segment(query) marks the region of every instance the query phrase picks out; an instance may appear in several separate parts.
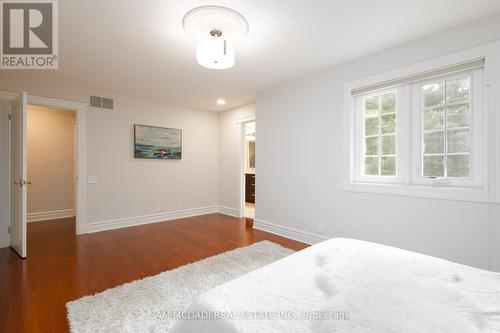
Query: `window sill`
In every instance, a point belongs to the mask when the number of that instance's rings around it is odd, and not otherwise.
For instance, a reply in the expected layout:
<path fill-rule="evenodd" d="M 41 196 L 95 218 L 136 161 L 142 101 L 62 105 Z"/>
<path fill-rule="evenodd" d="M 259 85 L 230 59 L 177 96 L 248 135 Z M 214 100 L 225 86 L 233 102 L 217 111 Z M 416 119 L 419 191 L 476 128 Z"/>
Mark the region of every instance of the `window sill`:
<path fill-rule="evenodd" d="M 373 183 L 363 182 L 355 181 L 357 182 L 345 182 L 343 186 L 343 191 L 370 193 L 391 195 L 411 197 L 427 198 L 449 200 L 476 202 L 483 202 L 487 203 L 494 201 L 490 199 L 490 193 L 488 189 L 484 187 L 455 187 L 447 185 L 427 185 L 405 184 Z"/>

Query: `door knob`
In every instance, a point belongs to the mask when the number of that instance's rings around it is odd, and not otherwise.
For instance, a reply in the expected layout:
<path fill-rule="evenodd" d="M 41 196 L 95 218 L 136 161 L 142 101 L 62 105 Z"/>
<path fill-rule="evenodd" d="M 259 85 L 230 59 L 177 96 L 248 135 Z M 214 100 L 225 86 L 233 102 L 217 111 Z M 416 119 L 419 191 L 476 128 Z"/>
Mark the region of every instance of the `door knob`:
<path fill-rule="evenodd" d="M 14 181 L 14 184 L 17 186 L 21 187 L 23 186 L 23 182 L 22 179 L 19 179 L 19 181 Z"/>
<path fill-rule="evenodd" d="M 23 184 L 26 185 L 31 185 L 31 182 L 29 181 L 23 181 Z"/>

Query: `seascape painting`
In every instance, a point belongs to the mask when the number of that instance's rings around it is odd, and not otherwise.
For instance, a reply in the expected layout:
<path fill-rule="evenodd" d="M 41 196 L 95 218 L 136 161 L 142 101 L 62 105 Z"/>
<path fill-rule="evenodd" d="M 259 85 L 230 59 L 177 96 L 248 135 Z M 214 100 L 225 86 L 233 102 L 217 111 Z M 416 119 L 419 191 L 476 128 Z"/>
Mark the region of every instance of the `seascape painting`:
<path fill-rule="evenodd" d="M 141 125 L 136 124 L 134 127 L 134 154 L 135 158 L 158 159 L 181 159 L 182 153 L 182 131 L 178 129 Z"/>

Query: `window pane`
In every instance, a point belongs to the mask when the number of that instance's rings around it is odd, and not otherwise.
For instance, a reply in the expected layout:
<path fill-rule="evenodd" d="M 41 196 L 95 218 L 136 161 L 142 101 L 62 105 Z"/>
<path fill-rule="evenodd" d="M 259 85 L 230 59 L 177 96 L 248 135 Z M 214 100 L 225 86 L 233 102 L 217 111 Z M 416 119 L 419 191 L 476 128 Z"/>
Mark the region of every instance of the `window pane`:
<path fill-rule="evenodd" d="M 424 85 L 422 89 L 423 91 L 423 103 L 425 107 L 435 106 L 439 106 L 444 104 L 444 81 L 440 82 Z"/>
<path fill-rule="evenodd" d="M 364 143 L 364 155 L 363 164 L 364 175 L 376 176 L 380 176 L 382 172 L 388 176 L 396 176 L 396 123 L 397 119 L 396 112 L 396 91 L 391 92 L 364 97 L 363 102 L 364 112 L 363 110 L 364 133 L 363 137 Z"/>
<path fill-rule="evenodd" d="M 381 130 L 382 134 L 395 133 L 396 129 L 396 114 L 390 114 L 388 115 L 384 115 L 380 117 L 381 121 Z"/>
<path fill-rule="evenodd" d="M 467 78 L 463 78 L 452 80 L 446 80 L 446 100 L 447 104 L 463 103 L 469 101 L 470 87 L 469 77 L 465 77 Z"/>
<path fill-rule="evenodd" d="M 392 176 L 396 175 L 396 158 L 394 157 L 382 157 L 381 162 L 381 174 L 383 175 Z"/>
<path fill-rule="evenodd" d="M 379 100 L 379 96 L 373 96 L 369 97 L 365 97 L 364 102 L 364 113 L 365 117 L 373 116 L 378 115 L 378 111 L 379 107 L 378 108 Z"/>
<path fill-rule="evenodd" d="M 379 161 L 378 157 L 366 157 L 365 160 L 365 175 L 379 175 L 378 167 L 378 163 Z"/>
<path fill-rule="evenodd" d="M 422 153 L 423 175 L 429 177 L 468 177 L 470 172 L 471 154 L 470 156 L 471 144 L 470 120 L 472 111 L 470 103 L 472 94 L 470 83 L 471 79 L 468 74 L 448 79 L 442 79 L 422 86 L 422 128 L 423 148 Z M 381 148 L 384 149 L 384 141 Z M 380 127 L 384 126 L 381 121 Z"/>
<path fill-rule="evenodd" d="M 436 108 L 425 110 L 424 109 L 423 116 L 423 122 L 424 130 L 426 130 L 443 129 L 444 125 L 444 107 L 438 107 L 440 108 Z"/>
<path fill-rule="evenodd" d="M 382 155 L 395 155 L 396 153 L 396 137 L 395 135 L 391 135 L 389 136 L 382 136 Z"/>
<path fill-rule="evenodd" d="M 425 177 L 443 177 L 444 175 L 444 157 L 445 156 L 442 155 L 438 156 L 424 156 L 423 159 L 423 164 L 424 168 L 423 173 Z"/>
<path fill-rule="evenodd" d="M 448 153 L 452 153 L 469 152 L 469 129 L 462 129 L 460 130 L 449 130 L 447 133 L 448 136 L 447 141 L 447 149 Z"/>
<path fill-rule="evenodd" d="M 395 100 L 396 98 L 395 93 L 390 93 L 381 96 L 381 112 L 384 113 L 392 113 L 396 111 Z"/>
<path fill-rule="evenodd" d="M 424 150 L 423 150 L 425 154 L 429 154 L 444 153 L 444 132 L 441 131 L 437 132 L 424 133 Z"/>
<path fill-rule="evenodd" d="M 464 127 L 469 127 L 469 105 L 467 104 L 458 105 L 452 106 L 447 109 L 447 128 Z"/>
<path fill-rule="evenodd" d="M 447 169 L 448 177 L 469 177 L 469 164 L 470 155 L 448 155 L 447 160 Z"/>
<path fill-rule="evenodd" d="M 365 134 L 366 136 L 373 135 L 378 135 L 379 133 L 379 117 L 373 117 L 369 118 L 365 118 Z"/>
<path fill-rule="evenodd" d="M 369 137 L 371 138 L 366 138 L 365 155 L 378 155 L 379 153 L 379 137 Z"/>

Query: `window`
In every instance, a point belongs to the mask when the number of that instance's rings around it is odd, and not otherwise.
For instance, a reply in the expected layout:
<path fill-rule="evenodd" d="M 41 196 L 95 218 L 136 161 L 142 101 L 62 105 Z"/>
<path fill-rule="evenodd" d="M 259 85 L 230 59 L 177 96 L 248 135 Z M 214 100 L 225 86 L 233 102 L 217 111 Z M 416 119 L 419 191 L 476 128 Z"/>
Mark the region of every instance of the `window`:
<path fill-rule="evenodd" d="M 461 187 L 476 187 L 481 185 L 481 167 L 484 162 L 481 158 L 482 145 L 481 141 L 482 123 L 481 125 L 482 68 L 450 75 L 412 85 L 414 90 L 413 94 L 415 101 L 414 106 L 411 110 L 418 118 L 414 117 L 414 124 L 409 124 L 419 130 L 419 134 L 414 137 L 414 141 L 419 143 L 412 148 L 419 153 L 414 159 L 420 167 L 415 172 L 414 182 L 418 184 L 437 185 L 449 185 Z"/>
<path fill-rule="evenodd" d="M 397 117 L 396 112 L 396 92 L 385 93 L 364 97 L 363 103 L 364 131 L 364 167 L 363 171 L 365 176 L 396 176 L 396 168 L 397 164 L 396 159 L 396 121 Z"/>
<path fill-rule="evenodd" d="M 348 156 L 345 169 L 348 174 L 344 182 L 345 188 L 370 192 L 448 198 L 453 199 L 482 201 L 488 191 L 486 179 L 488 174 L 486 153 L 487 117 L 483 116 L 482 103 L 483 88 L 482 75 L 485 59 L 481 58 L 467 63 L 463 63 L 420 73 L 387 79 L 382 79 L 377 83 L 375 78 L 346 86 L 346 100 L 349 114 L 345 117 L 345 125 L 350 127 L 347 150 Z"/>
<path fill-rule="evenodd" d="M 400 166 L 403 164 L 402 157 L 403 155 L 401 142 L 403 141 L 400 121 L 402 105 L 401 103 L 404 99 L 405 93 L 401 88 L 393 88 L 361 95 L 355 98 L 356 117 L 354 154 L 355 174 L 356 181 L 378 183 L 396 183 L 402 180 L 402 174 Z"/>
<path fill-rule="evenodd" d="M 470 119 L 469 115 L 470 105 L 470 75 L 463 75 L 458 77 L 443 79 L 428 83 L 422 86 L 422 158 L 422 173 L 424 177 L 470 177 Z"/>

